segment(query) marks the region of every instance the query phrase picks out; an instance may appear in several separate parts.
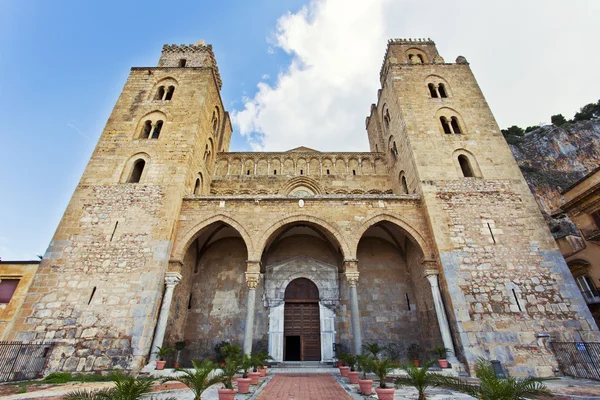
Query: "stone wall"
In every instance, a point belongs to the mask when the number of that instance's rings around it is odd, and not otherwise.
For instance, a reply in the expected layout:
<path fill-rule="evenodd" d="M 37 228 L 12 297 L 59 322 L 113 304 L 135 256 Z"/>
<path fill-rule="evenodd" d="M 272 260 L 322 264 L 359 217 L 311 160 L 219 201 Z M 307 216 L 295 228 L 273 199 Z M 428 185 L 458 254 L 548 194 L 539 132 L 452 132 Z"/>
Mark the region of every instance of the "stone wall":
<path fill-rule="evenodd" d="M 0 340 L 5 340 L 8 333 L 12 328 L 17 313 L 23 306 L 30 309 L 34 306 L 31 304 L 24 305 L 26 295 L 39 265 L 39 261 L 18 262 L 0 261 L 0 282 L 4 279 L 20 280 L 11 298 L 9 303 L 4 303 L 0 304 Z"/>

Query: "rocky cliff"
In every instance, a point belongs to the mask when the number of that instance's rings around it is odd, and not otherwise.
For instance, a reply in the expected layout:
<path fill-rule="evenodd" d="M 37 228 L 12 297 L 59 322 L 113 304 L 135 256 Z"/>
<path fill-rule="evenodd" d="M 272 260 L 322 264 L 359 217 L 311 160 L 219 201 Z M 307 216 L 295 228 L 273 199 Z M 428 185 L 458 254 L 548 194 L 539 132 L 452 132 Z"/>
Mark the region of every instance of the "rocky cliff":
<path fill-rule="evenodd" d="M 547 217 L 558 210 L 562 204 L 563 200 L 560 192 L 566 189 L 600 165 L 600 120 L 591 120 L 565 124 L 561 126 L 549 125 L 540 127 L 527 133 L 509 145 L 543 213 Z"/>

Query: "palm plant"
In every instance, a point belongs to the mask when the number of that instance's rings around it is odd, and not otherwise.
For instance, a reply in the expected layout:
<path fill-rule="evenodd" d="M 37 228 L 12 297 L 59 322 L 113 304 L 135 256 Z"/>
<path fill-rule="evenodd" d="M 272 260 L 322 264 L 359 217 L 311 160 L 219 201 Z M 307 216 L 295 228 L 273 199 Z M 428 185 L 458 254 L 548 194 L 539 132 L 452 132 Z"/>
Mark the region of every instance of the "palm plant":
<path fill-rule="evenodd" d="M 247 354 L 244 354 L 241 360 L 240 365 L 241 369 L 243 370 L 243 374 L 242 377 L 244 378 L 248 378 L 248 370 L 252 367 L 254 366 L 255 359 L 251 359 L 253 358 Z"/>
<path fill-rule="evenodd" d="M 367 352 L 372 354 L 375 359 L 379 358 L 378 357 L 378 354 L 382 352 L 385 348 L 381 346 L 377 343 L 367 343 L 363 345 L 363 350 L 367 351 Z"/>
<path fill-rule="evenodd" d="M 235 357 L 231 358 L 231 357 L 226 359 L 226 364 L 221 368 L 222 372 L 220 375 L 220 380 L 223 385 L 224 389 L 233 389 L 233 379 L 234 375 L 238 372 L 240 365 L 239 358 Z"/>
<path fill-rule="evenodd" d="M 350 371 L 354 372 L 357 360 L 357 358 L 356 356 L 352 354 L 348 354 L 345 359 L 345 361 L 350 368 Z"/>
<path fill-rule="evenodd" d="M 375 358 L 373 366 L 373 372 L 378 376 L 380 383 L 379 387 L 383 389 L 387 388 L 385 380 L 389 374 L 393 371 L 394 367 L 393 363 L 389 358 L 379 359 Z"/>
<path fill-rule="evenodd" d="M 158 356 L 159 360 L 160 361 L 164 361 L 167 355 L 176 350 L 172 348 L 165 346 L 162 347 L 156 346 L 157 351 L 154 353 Z"/>
<path fill-rule="evenodd" d="M 550 397 L 555 397 L 543 383 L 547 378 L 538 378 L 534 377 L 520 378 L 511 377 L 501 378 L 497 376 L 495 371 L 491 362 L 482 358 L 478 358 L 475 365 L 475 373 L 479 381 L 478 385 L 471 384 L 458 378 L 445 377 L 443 385 L 455 390 L 465 393 L 477 399 L 486 400 L 518 400 L 523 398 Z"/>
<path fill-rule="evenodd" d="M 446 359 L 448 355 L 451 355 L 452 353 L 453 352 L 449 349 L 443 346 L 435 345 L 437 346 L 434 346 L 433 352 L 437 355 L 439 359 Z"/>
<path fill-rule="evenodd" d="M 410 363 L 399 367 L 407 373 L 407 377 L 397 377 L 394 381 L 395 386 L 412 386 L 416 388 L 418 392 L 418 400 L 425 400 L 426 398 L 425 391 L 427 387 L 434 387 L 442 385 L 446 377 L 440 374 L 429 372 L 428 369 L 433 365 L 435 361 L 430 361 L 421 368 L 417 367 Z"/>
<path fill-rule="evenodd" d="M 191 389 L 194 394 L 194 400 L 201 400 L 201 395 L 204 390 L 216 383 L 220 381 L 221 375 L 215 372 L 215 366 L 213 362 L 209 360 L 205 360 L 201 363 L 197 360 L 192 360 L 193 370 L 179 368 L 175 370 L 182 373 L 182 375 L 165 379 L 168 380 L 174 380 L 183 383 Z"/>
<path fill-rule="evenodd" d="M 366 353 L 362 353 L 362 354 L 356 356 L 357 363 L 358 369 L 362 372 L 361 379 L 366 381 L 367 377 L 367 373 L 372 371 L 373 367 L 373 359 L 370 354 Z"/>
<path fill-rule="evenodd" d="M 154 379 L 150 378 L 140 378 L 138 379 L 126 376 L 120 373 L 114 373 L 112 377 L 115 387 L 110 389 L 106 389 L 93 391 L 81 390 L 71 392 L 66 395 L 64 399 L 73 400 L 87 399 L 102 400 L 106 399 L 115 400 L 137 400 L 142 398 L 144 394 L 149 393 L 154 382 Z"/>

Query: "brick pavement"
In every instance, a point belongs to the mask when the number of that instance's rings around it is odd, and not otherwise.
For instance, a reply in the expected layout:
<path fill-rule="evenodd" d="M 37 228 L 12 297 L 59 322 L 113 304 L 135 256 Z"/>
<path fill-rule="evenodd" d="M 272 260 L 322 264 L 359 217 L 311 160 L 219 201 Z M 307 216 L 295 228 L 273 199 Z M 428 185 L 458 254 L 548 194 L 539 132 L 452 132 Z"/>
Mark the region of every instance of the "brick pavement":
<path fill-rule="evenodd" d="M 340 385 L 333 376 L 325 374 L 278 374 L 271 380 L 257 397 L 258 400 L 352 400 L 352 398 Z"/>

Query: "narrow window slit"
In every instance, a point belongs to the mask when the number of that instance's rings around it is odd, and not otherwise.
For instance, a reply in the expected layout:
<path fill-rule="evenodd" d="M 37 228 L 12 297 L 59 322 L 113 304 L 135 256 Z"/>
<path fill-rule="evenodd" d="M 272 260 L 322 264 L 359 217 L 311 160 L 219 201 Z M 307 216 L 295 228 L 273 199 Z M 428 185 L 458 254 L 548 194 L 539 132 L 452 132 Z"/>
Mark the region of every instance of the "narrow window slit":
<path fill-rule="evenodd" d="M 96 291 L 96 286 L 94 286 L 89 299 L 88 304 L 88 305 L 91 304 L 92 301 Z"/>
<path fill-rule="evenodd" d="M 514 288 L 513 287 L 512 292 L 514 297 L 518 308 L 521 313 L 522 309 L 518 298 L 516 292 Z"/>
<path fill-rule="evenodd" d="M 300 171 L 300 175 L 303 175 L 303 171 L 302 168 Z"/>
<path fill-rule="evenodd" d="M 409 297 L 407 293 L 405 294 L 406 298 L 407 306 L 409 311 L 411 310 L 411 306 Z"/>
<path fill-rule="evenodd" d="M 188 309 L 189 311 L 192 307 L 192 296 L 194 296 L 190 293 L 188 304 Z"/>
<path fill-rule="evenodd" d="M 495 245 L 496 243 L 496 241 L 494 235 L 492 231 L 492 229 L 489 223 L 487 223 L 488 228 L 494 243 Z"/>
<path fill-rule="evenodd" d="M 277 171 L 276 168 L 274 171 L 274 175 L 277 175 Z"/>
<path fill-rule="evenodd" d="M 353 175 L 356 175 L 356 170 L 352 170 Z"/>
<path fill-rule="evenodd" d="M 330 174 L 330 170 L 328 168 L 326 171 L 327 176 L 328 175 Z"/>
<path fill-rule="evenodd" d="M 247 175 L 250 175 L 250 170 L 247 170 Z"/>
<path fill-rule="evenodd" d="M 116 221 L 113 231 L 110 238 L 110 241 L 112 241 L 118 226 L 118 221 Z"/>

